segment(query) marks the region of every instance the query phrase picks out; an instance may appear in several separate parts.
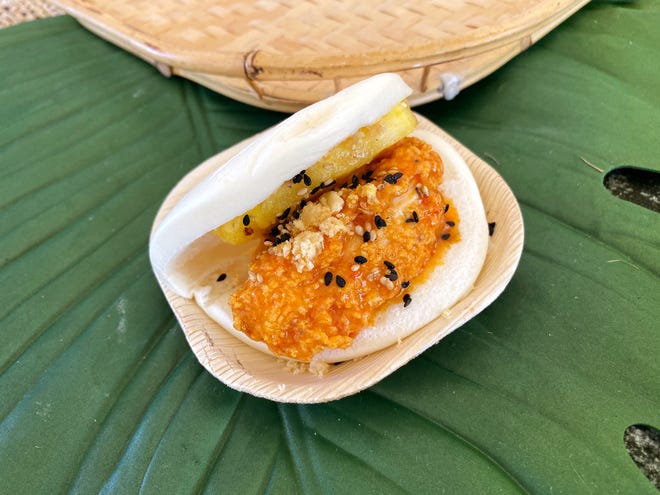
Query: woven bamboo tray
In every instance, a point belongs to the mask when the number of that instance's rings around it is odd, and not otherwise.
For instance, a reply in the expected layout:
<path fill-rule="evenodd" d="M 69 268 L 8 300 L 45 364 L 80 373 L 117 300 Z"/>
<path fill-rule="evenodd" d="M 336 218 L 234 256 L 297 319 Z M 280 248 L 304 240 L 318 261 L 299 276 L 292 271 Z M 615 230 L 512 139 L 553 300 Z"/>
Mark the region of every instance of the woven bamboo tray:
<path fill-rule="evenodd" d="M 398 72 L 415 91 L 409 101 L 415 106 L 442 97 L 453 98 L 459 90 L 486 76 L 535 42 L 584 5 L 589 0 L 438 0 L 405 6 L 398 0 L 382 0 L 377 3 L 360 0 L 262 0 L 247 2 L 219 0 L 117 0 L 55 0 L 55 2 L 90 30 L 155 65 L 167 76 L 174 74 L 189 78 L 225 95 L 256 106 L 291 112 L 325 97 L 361 79 L 380 72 Z"/>

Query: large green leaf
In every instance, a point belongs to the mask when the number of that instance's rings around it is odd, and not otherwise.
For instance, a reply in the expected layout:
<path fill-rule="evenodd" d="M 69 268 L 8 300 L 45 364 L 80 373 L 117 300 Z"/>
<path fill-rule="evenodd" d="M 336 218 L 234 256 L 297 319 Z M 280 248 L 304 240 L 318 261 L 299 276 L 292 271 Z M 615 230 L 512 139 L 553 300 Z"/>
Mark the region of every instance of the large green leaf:
<path fill-rule="evenodd" d="M 632 4 L 591 4 L 510 64 L 450 102 L 437 102 L 418 109 L 497 167 L 520 199 L 526 223 L 526 246 L 518 272 L 503 295 L 480 316 L 375 387 L 342 401 L 312 406 L 281 405 L 237 393 L 214 380 L 194 359 L 151 273 L 146 252 L 149 229 L 158 205 L 177 180 L 204 158 L 282 119 L 283 115 L 247 107 L 180 79 L 165 80 L 151 67 L 86 32 L 68 17 L 40 21 L 0 31 L 0 209 L 1 263 L 0 330 L 0 491 L 4 493 L 295 493 L 655 493 L 624 450 L 623 431 L 632 423 L 660 424 L 659 337 L 660 216 L 611 195 L 602 185 L 602 175 L 582 163 L 580 156 L 606 169 L 625 164 L 658 169 L 660 144 L 660 9 L 651 0 Z"/>

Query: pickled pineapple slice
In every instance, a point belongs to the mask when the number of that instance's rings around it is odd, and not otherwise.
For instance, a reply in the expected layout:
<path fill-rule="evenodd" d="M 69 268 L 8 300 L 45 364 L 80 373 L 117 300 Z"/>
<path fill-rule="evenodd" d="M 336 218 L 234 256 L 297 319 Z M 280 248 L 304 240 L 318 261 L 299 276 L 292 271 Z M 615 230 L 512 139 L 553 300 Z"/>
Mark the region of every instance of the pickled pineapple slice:
<path fill-rule="evenodd" d="M 224 241 L 233 244 L 239 244 L 252 239 L 254 235 L 261 235 L 269 231 L 278 220 L 294 209 L 303 200 L 331 185 L 334 180 L 348 176 L 355 170 L 367 164 L 380 152 L 409 134 L 416 128 L 417 121 L 407 102 L 403 101 L 397 105 L 374 124 L 362 128 L 332 149 L 316 163 L 283 184 L 262 202 L 247 212 L 220 226 L 215 231 Z"/>

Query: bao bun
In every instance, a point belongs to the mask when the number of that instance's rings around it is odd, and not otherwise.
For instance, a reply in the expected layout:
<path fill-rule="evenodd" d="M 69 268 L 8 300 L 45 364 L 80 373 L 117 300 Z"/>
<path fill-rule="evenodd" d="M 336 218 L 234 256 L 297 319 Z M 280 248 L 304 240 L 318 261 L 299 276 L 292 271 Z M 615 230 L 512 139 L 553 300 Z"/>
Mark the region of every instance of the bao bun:
<path fill-rule="evenodd" d="M 315 163 L 332 148 L 363 127 L 374 123 L 410 94 L 412 90 L 395 74 L 382 74 L 361 82 L 298 112 L 257 138 L 226 162 L 215 164 L 215 171 L 188 193 L 166 216 L 152 235 L 150 246 L 151 263 L 158 278 L 180 296 L 195 299 L 202 309 L 222 327 L 250 345 L 270 354 L 265 344 L 254 341 L 233 327 L 233 320 L 228 301 L 231 294 L 247 279 L 248 266 L 258 242 L 237 246 L 226 244 L 210 231 L 255 207 L 295 174 Z M 453 244 L 423 282 L 412 285 L 410 293 L 414 303 L 405 309 L 402 304 L 393 304 L 377 316 L 374 325 L 361 331 L 348 349 L 324 350 L 313 359 L 323 362 L 337 362 L 360 357 L 396 343 L 442 314 L 470 291 L 484 263 L 488 241 L 488 228 L 478 188 L 465 162 L 453 148 L 438 136 L 425 131 L 415 131 L 412 135 L 430 144 L 441 157 L 444 165 L 443 194 L 451 199 L 460 217 L 460 241 Z M 216 283 L 217 273 L 227 273 L 227 280 L 221 284 Z"/>

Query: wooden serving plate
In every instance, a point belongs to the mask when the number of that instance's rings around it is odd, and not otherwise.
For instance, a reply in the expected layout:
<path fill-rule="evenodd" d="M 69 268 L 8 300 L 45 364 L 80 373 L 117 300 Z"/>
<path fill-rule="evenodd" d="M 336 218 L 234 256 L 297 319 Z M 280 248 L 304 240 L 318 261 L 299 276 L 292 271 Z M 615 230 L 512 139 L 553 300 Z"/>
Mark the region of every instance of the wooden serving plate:
<path fill-rule="evenodd" d="M 475 316 L 495 300 L 504 289 L 516 270 L 523 249 L 524 229 L 520 208 L 511 190 L 495 170 L 427 119 L 417 115 L 419 127 L 435 133 L 454 146 L 469 166 L 479 187 L 488 221 L 496 224 L 494 232 L 490 239 L 485 263 L 472 291 L 441 316 L 397 344 L 361 358 L 333 365 L 322 377 L 308 372 L 294 373 L 286 361 L 258 351 L 225 331 L 200 308 L 193 299 L 186 299 L 174 294 L 163 280 L 159 282 L 180 324 L 191 347 L 202 365 L 214 376 L 234 389 L 279 402 L 314 403 L 330 401 L 356 393 L 376 383 L 396 370 Z M 203 164 L 186 175 L 167 196 L 154 221 L 154 229 L 174 205 L 191 189 L 213 170 Z M 221 157 L 228 159 L 249 143 L 249 139 L 221 153 Z"/>

